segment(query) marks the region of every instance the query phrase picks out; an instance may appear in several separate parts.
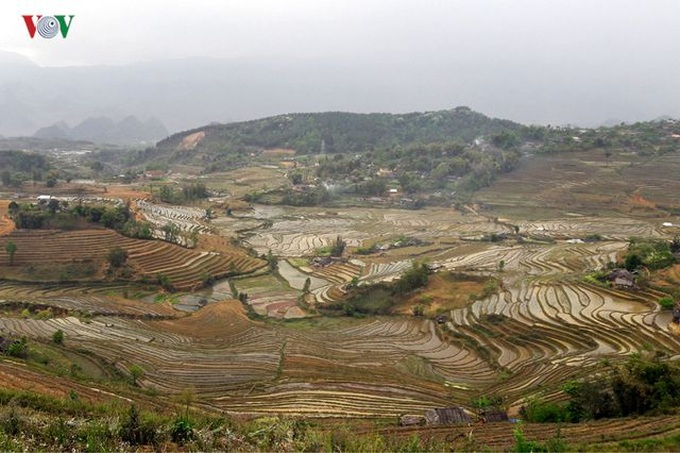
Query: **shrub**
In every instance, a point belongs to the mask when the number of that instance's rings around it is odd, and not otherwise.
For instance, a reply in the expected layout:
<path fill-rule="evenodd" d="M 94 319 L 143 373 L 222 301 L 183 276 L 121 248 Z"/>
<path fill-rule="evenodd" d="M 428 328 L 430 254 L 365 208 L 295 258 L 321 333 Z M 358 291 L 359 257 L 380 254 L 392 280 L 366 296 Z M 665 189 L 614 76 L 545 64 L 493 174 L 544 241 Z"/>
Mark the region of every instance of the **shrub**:
<path fill-rule="evenodd" d="M 20 358 L 25 358 L 28 356 L 28 352 L 27 341 L 26 337 L 22 337 L 20 340 L 16 340 L 12 342 L 7 350 L 7 354 L 13 357 Z"/>
<path fill-rule="evenodd" d="M 346 245 L 345 241 L 343 240 L 341 236 L 337 236 L 337 237 L 331 248 L 330 253 L 331 257 L 341 257 L 345 249 Z"/>
<path fill-rule="evenodd" d="M 15 436 L 19 434 L 21 430 L 23 422 L 17 413 L 14 406 L 10 406 L 8 413 L 3 416 L 0 420 L 0 425 L 5 433 L 10 436 Z"/>
<path fill-rule="evenodd" d="M 122 267 L 126 262 L 129 256 L 127 251 L 119 246 L 113 248 L 109 251 L 107 255 L 107 259 L 110 265 L 117 268 Z"/>
<path fill-rule="evenodd" d="M 194 436 L 194 432 L 193 427 L 191 421 L 187 415 L 180 415 L 173 421 L 170 432 L 172 441 L 176 443 L 183 443 L 192 440 Z"/>
<path fill-rule="evenodd" d="M 658 304 L 665 310 L 670 310 L 674 309 L 675 305 L 675 302 L 673 298 L 669 296 L 667 296 L 659 299 Z"/>
<path fill-rule="evenodd" d="M 406 293 L 427 285 L 429 277 L 429 270 L 426 264 L 422 263 L 420 264 L 414 263 L 412 268 L 403 273 L 399 280 L 394 284 L 394 293 Z"/>
<path fill-rule="evenodd" d="M 528 403 L 521 407 L 520 411 L 522 418 L 529 422 L 540 423 L 554 423 L 571 421 L 566 405 L 563 405 L 551 402 L 547 402 L 539 399 L 531 399 Z"/>
<path fill-rule="evenodd" d="M 129 369 L 131 376 L 133 385 L 137 385 L 138 379 L 140 379 L 144 374 L 144 370 L 138 365 L 134 364 L 132 365 L 131 365 Z"/>
<path fill-rule="evenodd" d="M 162 273 L 158 273 L 160 274 L 157 274 L 156 279 L 157 283 L 164 289 L 169 292 L 173 292 L 175 289 L 169 276 L 166 275 Z"/>
<path fill-rule="evenodd" d="M 60 329 L 59 329 L 54 332 L 52 336 L 52 340 L 55 344 L 59 344 L 59 345 L 63 344 L 64 338 L 64 332 Z"/>
<path fill-rule="evenodd" d="M 143 424 L 140 418 L 139 411 L 135 405 L 131 405 L 128 413 L 121 425 L 119 433 L 122 440 L 132 445 L 138 445 L 155 443 L 156 439 L 156 432 L 153 426 L 149 424 Z"/>

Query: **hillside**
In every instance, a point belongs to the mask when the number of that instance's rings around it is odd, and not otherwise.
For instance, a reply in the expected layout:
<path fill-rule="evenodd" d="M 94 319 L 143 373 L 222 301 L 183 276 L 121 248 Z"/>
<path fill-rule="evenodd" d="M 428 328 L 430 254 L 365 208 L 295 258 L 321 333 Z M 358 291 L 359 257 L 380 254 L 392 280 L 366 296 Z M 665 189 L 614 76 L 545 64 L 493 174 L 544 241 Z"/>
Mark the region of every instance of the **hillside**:
<path fill-rule="evenodd" d="M 171 160 L 184 160 L 204 155 L 213 159 L 222 154 L 242 152 L 251 149 L 288 148 L 303 154 L 354 152 L 363 152 L 379 147 L 406 146 L 417 143 L 444 142 L 454 140 L 469 142 L 480 136 L 520 130 L 523 126 L 507 120 L 493 119 L 464 107 L 458 107 L 452 110 L 418 113 L 396 114 L 379 113 L 365 114 L 337 112 L 287 114 L 252 121 L 224 124 L 213 124 L 200 128 L 175 134 L 158 143 L 155 149 L 147 150 L 147 157 L 165 156 Z M 186 138 L 200 133 L 200 140 L 187 142 Z"/>
<path fill-rule="evenodd" d="M 526 134 L 530 129 L 510 121 L 490 118 L 464 106 L 449 110 L 394 115 L 384 113 L 364 114 L 335 112 L 290 114 L 239 123 L 215 124 L 176 134 L 158 143 L 155 147 L 136 153 L 131 160 L 138 167 L 172 167 L 193 166 L 194 171 L 206 174 L 227 171 L 251 165 L 271 165 L 298 169 L 287 175 L 300 191 L 272 195 L 271 200 L 255 198 L 248 200 L 270 203 L 282 202 L 295 205 L 312 205 L 328 201 L 328 186 L 334 186 L 333 191 L 364 196 L 379 196 L 385 193 L 391 180 L 405 193 L 429 198 L 426 194 L 445 189 L 449 195 L 459 190 L 475 190 L 491 183 L 497 173 L 509 171 L 518 162 L 520 145 L 524 143 Z"/>

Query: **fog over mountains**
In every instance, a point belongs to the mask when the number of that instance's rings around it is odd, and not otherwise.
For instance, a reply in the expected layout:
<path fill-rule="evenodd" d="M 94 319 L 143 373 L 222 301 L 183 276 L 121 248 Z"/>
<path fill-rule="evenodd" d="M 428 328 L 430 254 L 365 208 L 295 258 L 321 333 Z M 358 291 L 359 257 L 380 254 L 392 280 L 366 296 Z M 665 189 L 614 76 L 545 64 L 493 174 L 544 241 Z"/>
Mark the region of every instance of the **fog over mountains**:
<path fill-rule="evenodd" d="M 498 70 L 503 61 L 451 59 L 440 64 L 429 56 L 421 58 L 416 54 L 384 61 L 364 55 L 350 61 L 346 59 L 213 59 L 204 57 L 107 66 L 40 67 L 20 55 L 0 51 L 0 136 L 30 135 L 54 125 L 63 132 L 63 122 L 71 128 L 89 119 L 107 117 L 106 122 L 117 124 L 131 116 L 140 124 L 149 124 L 154 133 L 142 139 L 161 139 L 166 134 L 216 122 L 230 122 L 292 112 L 345 111 L 360 112 L 402 112 L 447 109 L 463 104 L 488 115 L 525 123 L 595 125 L 611 122 L 649 120 L 665 114 L 677 117 L 680 112 L 680 95 L 650 83 L 632 89 L 604 67 L 594 79 L 587 76 L 588 68 L 575 69 L 582 78 L 562 74 L 560 67 L 570 62 L 558 62 L 552 67 L 536 68 L 516 62 L 504 72 Z"/>

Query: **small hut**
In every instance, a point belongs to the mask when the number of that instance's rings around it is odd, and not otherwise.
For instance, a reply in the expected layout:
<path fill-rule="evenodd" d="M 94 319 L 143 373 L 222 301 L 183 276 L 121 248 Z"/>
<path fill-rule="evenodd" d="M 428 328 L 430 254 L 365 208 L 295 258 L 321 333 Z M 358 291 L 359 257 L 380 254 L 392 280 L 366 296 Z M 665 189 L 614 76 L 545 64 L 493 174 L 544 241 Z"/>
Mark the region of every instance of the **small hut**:
<path fill-rule="evenodd" d="M 462 407 L 450 407 L 448 408 L 440 408 L 430 409 L 425 412 L 426 425 L 466 424 L 470 424 L 472 420 Z"/>
<path fill-rule="evenodd" d="M 636 289 L 637 287 L 635 280 L 635 275 L 631 272 L 626 269 L 614 269 L 607 277 L 608 281 L 612 282 L 613 286 L 620 289 Z"/>

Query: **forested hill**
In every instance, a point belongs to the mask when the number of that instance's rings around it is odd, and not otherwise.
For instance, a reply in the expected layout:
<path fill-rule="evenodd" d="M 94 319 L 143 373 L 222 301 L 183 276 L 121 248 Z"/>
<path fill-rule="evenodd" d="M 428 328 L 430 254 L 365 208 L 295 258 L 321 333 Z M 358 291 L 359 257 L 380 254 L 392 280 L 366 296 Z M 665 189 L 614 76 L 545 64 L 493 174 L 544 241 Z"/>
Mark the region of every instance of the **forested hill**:
<path fill-rule="evenodd" d="M 419 143 L 432 143 L 456 140 L 469 142 L 480 136 L 522 129 L 521 125 L 507 120 L 493 119 L 463 106 L 449 110 L 419 113 L 395 114 L 380 113 L 364 114 L 336 112 L 287 114 L 247 122 L 213 125 L 173 135 L 157 144 L 157 150 L 174 150 L 182 147 L 182 141 L 191 134 L 204 132 L 205 136 L 196 145 L 196 150 L 226 151 L 245 147 L 293 149 L 302 154 L 325 152 L 361 152 L 377 147 L 389 147 Z"/>

